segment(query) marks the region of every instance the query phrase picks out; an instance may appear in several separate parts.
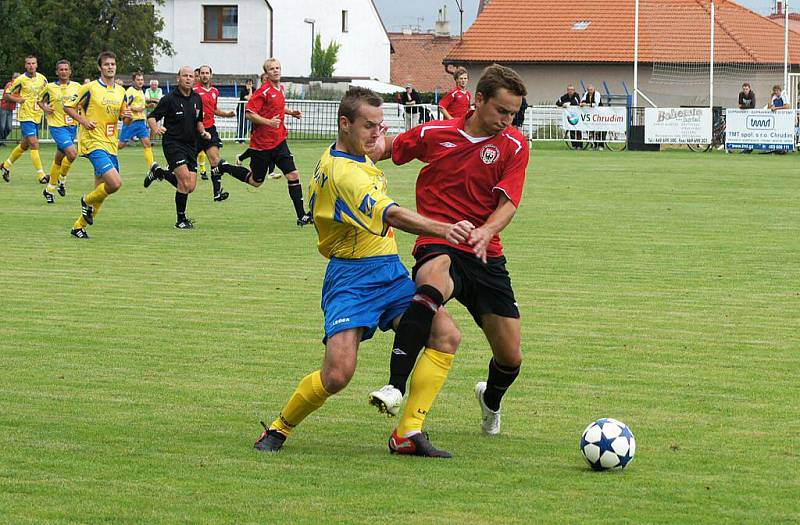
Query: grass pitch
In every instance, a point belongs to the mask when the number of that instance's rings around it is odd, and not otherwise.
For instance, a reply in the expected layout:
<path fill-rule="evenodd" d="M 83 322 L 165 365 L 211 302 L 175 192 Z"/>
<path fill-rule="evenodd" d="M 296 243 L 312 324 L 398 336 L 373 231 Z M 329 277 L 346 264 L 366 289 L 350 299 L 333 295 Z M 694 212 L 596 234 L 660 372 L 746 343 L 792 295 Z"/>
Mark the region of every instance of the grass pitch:
<path fill-rule="evenodd" d="M 107 200 L 86 242 L 67 235 L 79 211 L 78 197 L 92 186 L 89 162 L 78 160 L 68 180 L 68 197 L 46 206 L 27 154 L 14 166 L 11 184 L 0 183 L 0 247 L 0 522 L 5 523 L 629 523 L 796 523 L 800 518 L 800 262 L 800 181 L 796 156 L 699 154 L 676 150 L 659 153 L 572 152 L 560 145 L 534 148 L 522 207 L 503 237 L 523 320 L 524 371 L 505 399 L 502 436 L 481 437 L 472 386 L 484 377 L 489 354 L 484 338 L 461 305 L 449 305 L 464 335 L 452 372 L 427 421 L 433 442 L 455 454 L 451 461 L 390 457 L 385 446 L 393 424 L 367 406 L 366 393 L 386 382 L 391 334 L 382 334 L 362 346 L 358 371 L 350 386 L 300 426 L 279 455 L 254 452 L 259 419 L 272 420 L 301 377 L 322 363 L 320 291 L 325 262 L 316 251 L 313 228 L 297 229 L 284 181 L 269 181 L 255 190 L 226 177 L 227 203 L 212 203 L 210 183 L 199 181 L 188 208 L 197 230 L 176 231 L 172 188 L 164 183 L 142 188 L 145 164 L 139 147 L 122 151 L 123 189 Z M 629 424 L 638 442 L 637 457 L 623 473 L 590 472 L 577 450 L 581 431 L 589 422 L 608 415 Z M 417 164 L 397 168 L 387 164 L 391 196 L 411 206 Z M 305 187 L 324 143 L 292 142 Z M 411 235 L 398 234 L 402 257 L 410 264 Z M 41 156 L 48 167 L 54 148 L 47 146 Z M 227 145 L 223 154 L 231 159 L 240 146 Z"/>

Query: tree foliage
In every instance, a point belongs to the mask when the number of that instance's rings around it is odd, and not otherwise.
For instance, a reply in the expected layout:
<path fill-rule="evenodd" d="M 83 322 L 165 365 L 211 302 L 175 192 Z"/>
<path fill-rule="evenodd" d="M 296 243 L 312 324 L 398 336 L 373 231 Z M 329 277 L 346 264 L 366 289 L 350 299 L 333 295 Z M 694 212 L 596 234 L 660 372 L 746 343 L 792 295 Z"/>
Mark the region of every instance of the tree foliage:
<path fill-rule="evenodd" d="M 322 48 L 321 35 L 317 34 L 315 38 L 312 54 L 311 76 L 315 78 L 328 78 L 332 77 L 334 72 L 336 63 L 338 59 L 338 54 L 341 44 L 331 41 L 325 50 Z"/>
<path fill-rule="evenodd" d="M 101 51 L 110 50 L 117 55 L 118 72 L 153 71 L 156 57 L 160 54 L 173 55 L 173 50 L 170 42 L 156 35 L 164 26 L 164 22 L 155 10 L 154 4 L 163 5 L 164 0 L 2 0 L 0 4 L 0 18 L 3 22 L 3 35 L 0 39 L 0 78 L 7 79 L 14 70 L 22 73 L 25 55 L 34 54 L 39 58 L 39 71 L 50 78 L 54 76 L 55 61 L 66 59 L 72 63 L 73 78 L 95 78 L 97 74 L 96 58 Z"/>

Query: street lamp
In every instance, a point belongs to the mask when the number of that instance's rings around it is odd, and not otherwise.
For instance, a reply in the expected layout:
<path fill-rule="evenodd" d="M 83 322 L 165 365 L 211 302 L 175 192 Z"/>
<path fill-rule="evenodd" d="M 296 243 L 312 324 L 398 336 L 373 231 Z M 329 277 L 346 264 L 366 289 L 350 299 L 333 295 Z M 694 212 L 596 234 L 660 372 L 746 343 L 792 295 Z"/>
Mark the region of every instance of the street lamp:
<path fill-rule="evenodd" d="M 310 70 L 309 77 L 311 77 L 313 72 L 313 54 L 315 39 L 315 19 L 311 18 L 305 18 L 303 22 L 311 25 L 311 51 L 310 66 Z"/>

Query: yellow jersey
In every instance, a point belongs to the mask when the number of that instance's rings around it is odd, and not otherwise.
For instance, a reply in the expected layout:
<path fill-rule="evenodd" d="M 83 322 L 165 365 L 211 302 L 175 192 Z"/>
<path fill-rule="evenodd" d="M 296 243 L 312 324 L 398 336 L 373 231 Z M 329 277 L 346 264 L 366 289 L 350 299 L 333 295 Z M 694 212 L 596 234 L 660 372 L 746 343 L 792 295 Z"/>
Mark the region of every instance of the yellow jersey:
<path fill-rule="evenodd" d="M 385 221 L 385 211 L 396 204 L 386 193 L 386 181 L 382 170 L 366 157 L 353 155 L 336 150 L 335 145 L 325 150 L 318 164 L 310 185 L 309 205 L 318 235 L 318 250 L 326 258 L 356 259 L 377 256 L 398 254 L 393 229 Z"/>
<path fill-rule="evenodd" d="M 56 80 L 56 82 L 48 83 L 40 96 L 40 101 L 50 104 L 54 112 L 46 115 L 48 126 L 52 127 L 77 126 L 77 122 L 64 112 L 64 103 L 77 100 L 80 84 L 73 81 L 68 81 L 65 85 Z"/>
<path fill-rule="evenodd" d="M 126 101 L 129 108 L 137 107 L 142 109 L 141 113 L 132 111 L 132 121 L 145 120 L 146 116 L 145 110 L 146 106 L 145 96 L 143 91 L 132 86 L 126 90 Z"/>
<path fill-rule="evenodd" d="M 118 138 L 120 114 L 127 108 L 125 89 L 115 84 L 107 86 L 99 79 L 80 86 L 75 101 L 65 101 L 64 106 L 80 108 L 87 120 L 95 122 L 95 128 L 90 130 L 82 126 L 79 127 L 79 154 L 83 155 L 99 149 L 114 155 L 118 153 Z"/>
<path fill-rule="evenodd" d="M 41 122 L 43 111 L 37 104 L 44 89 L 47 84 L 47 80 L 45 76 L 37 72 L 33 77 L 29 77 L 27 73 L 18 76 L 10 88 L 10 92 L 20 96 L 24 99 L 18 110 L 18 122 L 27 121 L 37 123 Z"/>

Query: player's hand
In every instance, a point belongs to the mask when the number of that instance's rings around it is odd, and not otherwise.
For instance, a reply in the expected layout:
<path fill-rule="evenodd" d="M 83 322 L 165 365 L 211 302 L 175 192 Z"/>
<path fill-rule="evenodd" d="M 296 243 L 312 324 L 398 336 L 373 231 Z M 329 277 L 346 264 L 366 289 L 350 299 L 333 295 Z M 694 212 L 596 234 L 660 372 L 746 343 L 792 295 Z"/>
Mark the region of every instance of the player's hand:
<path fill-rule="evenodd" d="M 277 115 L 270 119 L 267 119 L 267 124 L 271 127 L 276 128 L 280 127 L 281 120 L 279 115 Z"/>
<path fill-rule="evenodd" d="M 302 113 L 300 110 L 296 110 L 291 113 L 291 116 L 295 118 L 296 119 L 301 119 L 302 115 Z"/>
<path fill-rule="evenodd" d="M 467 242 L 473 249 L 477 258 L 479 258 L 483 263 L 487 263 L 487 249 L 493 235 L 492 233 L 483 228 L 475 228 L 470 233 Z"/>
<path fill-rule="evenodd" d="M 168 130 L 163 126 L 160 125 L 152 132 L 156 135 L 163 135 Z"/>
<path fill-rule="evenodd" d="M 132 118 L 132 112 L 130 108 L 127 108 L 120 113 L 121 118 Z"/>
<path fill-rule="evenodd" d="M 84 126 L 85 128 L 89 130 L 93 130 L 96 128 L 97 124 L 97 122 L 95 121 L 86 120 Z"/>
<path fill-rule="evenodd" d="M 453 244 L 459 244 L 468 240 L 470 233 L 476 228 L 470 221 L 464 220 L 449 226 L 449 228 L 445 238 L 449 242 Z"/>
<path fill-rule="evenodd" d="M 54 113 L 54 110 L 51 105 L 46 103 L 45 103 L 40 104 L 40 105 L 46 114 L 50 115 Z"/>
<path fill-rule="evenodd" d="M 201 133 L 201 137 L 206 140 L 210 140 L 211 139 L 211 135 L 208 131 L 204 131 Z"/>
<path fill-rule="evenodd" d="M 226 114 L 226 115 L 228 118 L 233 117 L 237 116 L 236 115 L 235 111 L 228 111 Z"/>

